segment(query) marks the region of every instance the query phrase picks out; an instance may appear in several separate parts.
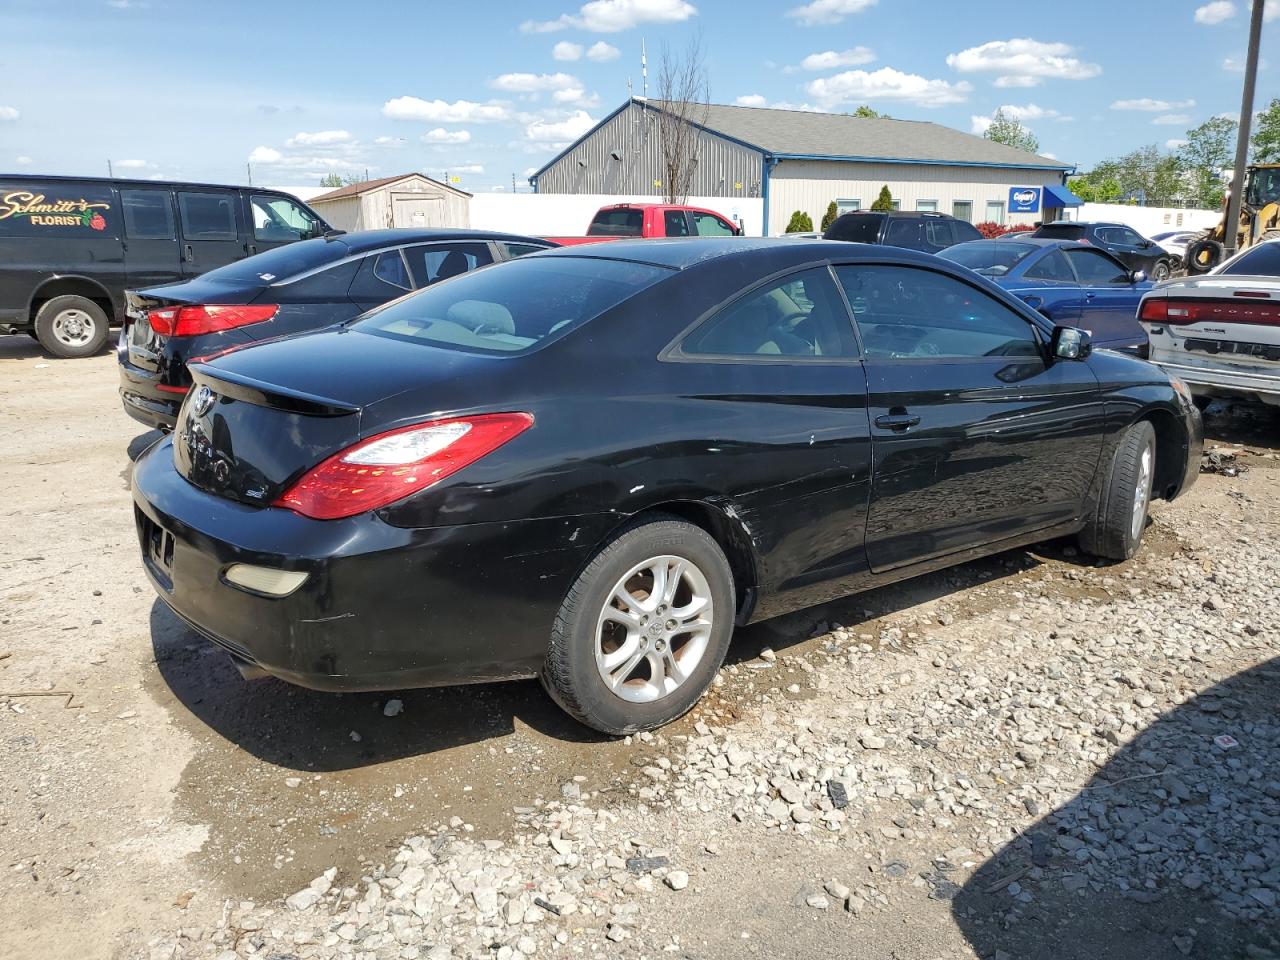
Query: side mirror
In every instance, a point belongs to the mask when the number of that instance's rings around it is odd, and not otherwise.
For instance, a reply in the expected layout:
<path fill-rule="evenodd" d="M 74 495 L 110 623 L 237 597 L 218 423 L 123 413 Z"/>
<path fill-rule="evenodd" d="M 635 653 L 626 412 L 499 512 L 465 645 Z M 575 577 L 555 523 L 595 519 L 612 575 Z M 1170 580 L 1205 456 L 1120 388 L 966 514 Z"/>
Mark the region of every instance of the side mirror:
<path fill-rule="evenodd" d="M 1147 275 L 1145 271 L 1141 270 L 1137 270 L 1130 273 L 1131 282 L 1136 283 L 1140 283 L 1147 280 Z"/>
<path fill-rule="evenodd" d="M 1068 360 L 1082 360 L 1090 355 L 1092 348 L 1091 337 L 1088 331 L 1075 327 L 1070 327 L 1058 325 L 1054 327 L 1050 343 L 1051 354 L 1055 359 Z"/>

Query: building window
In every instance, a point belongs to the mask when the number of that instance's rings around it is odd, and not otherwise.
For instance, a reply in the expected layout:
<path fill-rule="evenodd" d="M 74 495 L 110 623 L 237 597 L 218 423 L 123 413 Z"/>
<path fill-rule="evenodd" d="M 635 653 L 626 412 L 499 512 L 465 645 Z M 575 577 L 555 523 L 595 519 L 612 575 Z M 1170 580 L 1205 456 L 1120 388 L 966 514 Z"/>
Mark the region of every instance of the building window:
<path fill-rule="evenodd" d="M 893 199 L 891 202 L 892 206 L 892 210 L 897 211 L 901 209 L 901 201 L 898 199 Z"/>
<path fill-rule="evenodd" d="M 836 200 L 837 210 L 837 215 L 841 215 L 851 212 L 856 212 L 861 210 L 861 201 L 857 198 L 844 198 Z"/>
<path fill-rule="evenodd" d="M 938 200 L 916 200 L 916 210 L 920 212 L 938 212 Z"/>
<path fill-rule="evenodd" d="M 988 201 L 986 205 L 986 220 L 998 224 L 1005 224 L 1005 203 L 1001 201 Z"/>
<path fill-rule="evenodd" d="M 973 216 L 973 202 L 968 200 L 959 200 L 953 202 L 952 216 L 960 220 L 967 222 L 972 222 Z"/>

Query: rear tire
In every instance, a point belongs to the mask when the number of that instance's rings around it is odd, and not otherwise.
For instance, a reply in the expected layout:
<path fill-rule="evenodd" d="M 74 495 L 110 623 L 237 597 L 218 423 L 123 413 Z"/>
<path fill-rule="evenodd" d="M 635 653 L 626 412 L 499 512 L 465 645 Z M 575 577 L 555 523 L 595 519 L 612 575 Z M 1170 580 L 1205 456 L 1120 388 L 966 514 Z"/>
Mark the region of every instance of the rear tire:
<path fill-rule="evenodd" d="M 1200 275 L 1208 272 L 1222 262 L 1225 252 L 1223 245 L 1212 239 L 1202 238 L 1187 245 L 1184 258 L 1186 271 L 1189 275 Z"/>
<path fill-rule="evenodd" d="M 109 324 L 107 315 L 97 303 L 79 296 L 63 295 L 51 299 L 42 304 L 35 317 L 35 337 L 49 353 L 60 358 L 79 358 L 91 356 L 101 351 L 109 336 Z"/>
<path fill-rule="evenodd" d="M 1154 282 L 1162 282 L 1168 279 L 1172 273 L 1172 268 L 1169 260 L 1158 260 L 1152 269 L 1151 278 Z"/>
<path fill-rule="evenodd" d="M 735 620 L 734 583 L 729 563 L 716 541 L 700 528 L 678 519 L 663 517 L 623 530 L 588 563 L 568 592 L 555 621 L 541 678 L 544 688 L 563 709 L 585 725 L 607 734 L 620 735 L 659 727 L 683 715 L 699 700 L 725 658 Z"/>
<path fill-rule="evenodd" d="M 1081 549 L 1098 557 L 1119 561 L 1131 558 L 1139 549 L 1148 514 L 1155 467 L 1156 441 L 1155 431 L 1149 422 L 1141 421 L 1127 428 L 1119 440 L 1093 512 L 1079 538 Z"/>

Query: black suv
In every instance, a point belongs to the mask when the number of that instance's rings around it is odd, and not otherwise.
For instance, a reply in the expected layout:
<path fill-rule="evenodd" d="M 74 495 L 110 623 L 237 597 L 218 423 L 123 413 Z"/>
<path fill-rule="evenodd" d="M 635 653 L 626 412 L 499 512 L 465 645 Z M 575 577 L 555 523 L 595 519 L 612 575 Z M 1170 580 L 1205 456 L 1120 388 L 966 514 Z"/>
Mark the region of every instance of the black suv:
<path fill-rule="evenodd" d="M 839 216 L 823 234 L 823 239 L 880 244 L 906 248 L 935 254 L 953 244 L 982 238 L 981 233 L 970 223 L 942 213 L 917 211 L 856 211 Z"/>
<path fill-rule="evenodd" d="M 1168 279 L 1178 264 L 1178 258 L 1153 241 L 1143 237 L 1127 225 L 1109 222 L 1090 222 L 1057 221 L 1039 226 L 1030 236 L 1051 239 L 1080 241 L 1096 246 L 1112 254 L 1133 271 L 1143 270 L 1151 280 L 1158 282 Z"/>
<path fill-rule="evenodd" d="M 125 290 L 188 279 L 259 252 L 325 234 L 330 226 L 314 212 L 289 194 L 260 188 L 141 180 L 39 176 L 0 176 L 0 333 L 29 333 L 56 357 L 84 357 L 98 352 L 107 341 L 109 324 L 122 322 L 125 315 Z"/>

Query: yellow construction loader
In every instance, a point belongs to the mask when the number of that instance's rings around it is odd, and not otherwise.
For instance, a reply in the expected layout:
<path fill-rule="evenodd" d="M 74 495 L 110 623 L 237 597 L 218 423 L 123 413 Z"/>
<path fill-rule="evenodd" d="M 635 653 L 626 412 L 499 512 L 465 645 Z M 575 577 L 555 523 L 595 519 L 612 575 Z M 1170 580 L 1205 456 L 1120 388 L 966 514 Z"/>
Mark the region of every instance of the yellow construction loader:
<path fill-rule="evenodd" d="M 1245 191 L 1238 222 L 1231 227 L 1235 230 L 1236 250 L 1244 250 L 1260 241 L 1280 237 L 1280 163 L 1251 165 L 1246 170 Z M 1222 221 L 1202 237 L 1187 244 L 1185 256 L 1186 273 L 1194 275 L 1206 273 L 1223 261 L 1227 237 L 1226 202 L 1224 198 L 1224 215 Z"/>

